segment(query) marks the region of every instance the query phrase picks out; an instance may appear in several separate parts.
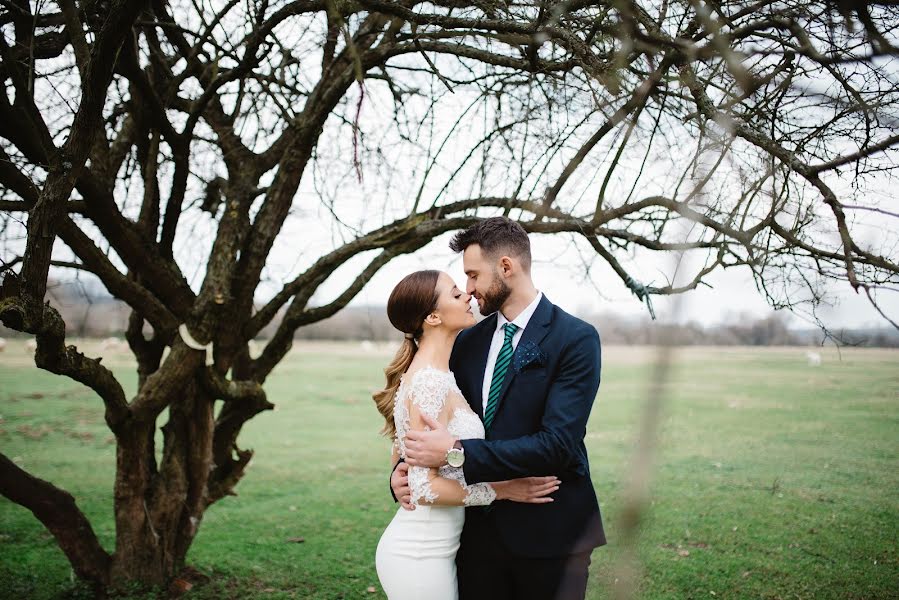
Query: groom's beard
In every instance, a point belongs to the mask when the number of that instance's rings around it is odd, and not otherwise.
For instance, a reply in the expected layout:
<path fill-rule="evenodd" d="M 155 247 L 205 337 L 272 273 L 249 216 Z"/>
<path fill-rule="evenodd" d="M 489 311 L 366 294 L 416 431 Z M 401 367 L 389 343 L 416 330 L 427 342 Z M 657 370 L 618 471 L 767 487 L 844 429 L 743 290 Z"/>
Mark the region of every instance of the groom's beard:
<path fill-rule="evenodd" d="M 484 317 L 500 310 L 501 307 L 509 297 L 512 291 L 510 287 L 500 278 L 498 274 L 494 274 L 494 280 L 491 285 L 485 293 L 481 295 L 481 299 L 484 305 L 479 306 L 481 313 Z"/>

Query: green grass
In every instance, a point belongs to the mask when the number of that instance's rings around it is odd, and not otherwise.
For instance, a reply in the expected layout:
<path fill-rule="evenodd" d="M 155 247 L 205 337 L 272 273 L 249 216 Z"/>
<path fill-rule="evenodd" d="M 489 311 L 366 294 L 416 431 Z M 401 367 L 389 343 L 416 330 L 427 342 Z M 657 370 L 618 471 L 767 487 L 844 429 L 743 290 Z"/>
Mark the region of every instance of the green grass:
<path fill-rule="evenodd" d="M 899 598 L 899 468 L 897 438 L 899 419 L 899 352 L 870 350 L 823 351 L 823 365 L 809 368 L 804 349 L 691 348 L 678 351 L 671 378 L 651 488 L 653 498 L 639 540 L 640 590 L 645 598 Z M 266 384 L 277 410 L 260 415 L 246 426 L 241 443 L 257 452 L 236 497 L 223 500 L 208 511 L 188 561 L 212 580 L 188 594 L 196 598 L 383 598 L 374 568 L 374 546 L 395 510 L 387 489 L 389 444 L 376 434 L 381 424 L 368 394 L 381 383 L 386 351 L 364 352 L 355 345 L 309 344 L 296 348 Z M 19 343 L 10 345 L 0 359 L 0 449 L 31 472 L 73 492 L 107 549 L 114 546 L 111 493 L 115 447 L 104 425 L 100 401 L 78 383 L 37 370 Z M 654 356 L 652 349 L 604 348 L 603 384 L 589 424 L 588 445 L 593 475 L 610 543 L 594 552 L 588 598 L 608 598 L 620 555 L 619 522 L 622 495 Z M 72 582 L 69 565 L 49 535 L 27 510 L 0 498 L 0 596 L 20 598 L 83 597 L 84 590 Z M 130 392 L 135 386 L 134 366 L 123 355 L 106 358 Z M 100 352 L 93 341 L 82 345 L 90 356 Z"/>

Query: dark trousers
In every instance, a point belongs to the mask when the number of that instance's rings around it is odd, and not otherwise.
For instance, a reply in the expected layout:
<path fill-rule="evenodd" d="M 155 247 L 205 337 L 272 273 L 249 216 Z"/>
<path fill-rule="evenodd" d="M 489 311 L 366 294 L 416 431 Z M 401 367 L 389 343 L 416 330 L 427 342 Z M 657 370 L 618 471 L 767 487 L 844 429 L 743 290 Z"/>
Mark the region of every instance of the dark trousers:
<path fill-rule="evenodd" d="M 512 555 L 500 540 L 498 535 L 490 535 L 463 544 L 457 556 L 457 572 L 460 600 L 583 600 L 585 596 L 591 552 L 551 558 L 526 558 Z"/>

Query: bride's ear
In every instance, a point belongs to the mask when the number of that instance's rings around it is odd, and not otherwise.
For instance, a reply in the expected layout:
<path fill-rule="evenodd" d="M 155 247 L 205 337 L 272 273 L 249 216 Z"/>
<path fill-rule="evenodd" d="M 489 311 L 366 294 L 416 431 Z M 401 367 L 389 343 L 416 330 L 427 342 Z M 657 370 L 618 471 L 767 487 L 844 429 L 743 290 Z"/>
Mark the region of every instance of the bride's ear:
<path fill-rule="evenodd" d="M 425 318 L 424 322 L 431 326 L 438 326 L 442 323 L 442 319 L 440 317 L 436 312 L 432 312 Z"/>

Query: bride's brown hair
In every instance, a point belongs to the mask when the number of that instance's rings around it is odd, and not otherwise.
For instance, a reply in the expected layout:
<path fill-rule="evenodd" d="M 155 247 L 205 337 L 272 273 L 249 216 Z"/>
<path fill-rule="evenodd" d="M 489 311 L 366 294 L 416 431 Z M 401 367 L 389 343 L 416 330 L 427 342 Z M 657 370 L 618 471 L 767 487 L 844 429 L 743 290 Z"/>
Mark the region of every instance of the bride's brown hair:
<path fill-rule="evenodd" d="M 416 340 L 422 335 L 424 319 L 437 307 L 438 293 L 436 288 L 440 272 L 435 270 L 423 270 L 411 273 L 401 280 L 392 291 L 387 304 L 387 314 L 391 324 L 405 335 L 402 344 L 391 362 L 384 370 L 387 382 L 385 388 L 373 394 L 374 401 L 386 423 L 381 433 L 392 438 L 396 433 L 393 415 L 394 397 L 399 387 L 401 378 L 411 363 L 417 350 Z"/>

